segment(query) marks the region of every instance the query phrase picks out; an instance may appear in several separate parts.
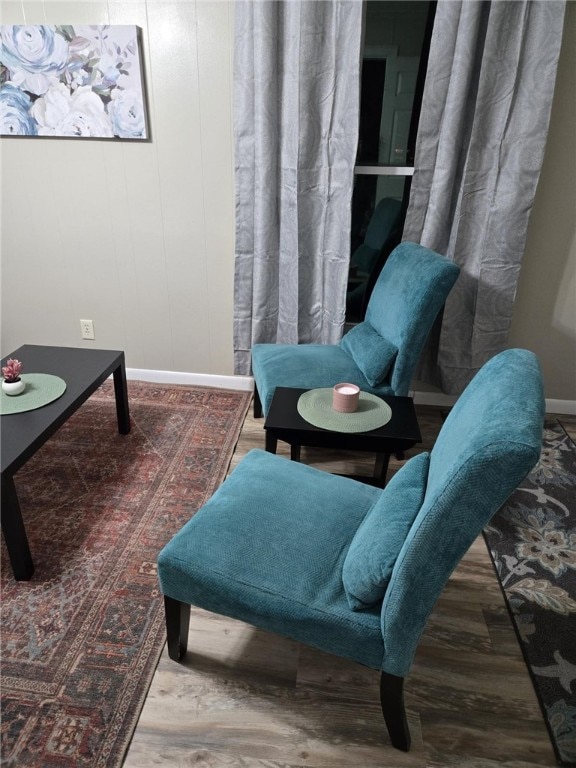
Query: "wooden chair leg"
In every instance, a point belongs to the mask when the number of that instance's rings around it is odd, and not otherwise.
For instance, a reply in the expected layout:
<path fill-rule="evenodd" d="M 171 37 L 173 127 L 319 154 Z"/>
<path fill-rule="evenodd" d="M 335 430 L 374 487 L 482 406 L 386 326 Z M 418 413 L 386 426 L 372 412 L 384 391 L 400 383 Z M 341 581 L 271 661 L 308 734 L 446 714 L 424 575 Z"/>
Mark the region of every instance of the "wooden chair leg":
<path fill-rule="evenodd" d="M 403 751 L 409 751 L 411 740 L 404 705 L 403 692 L 404 678 L 381 672 L 380 693 L 381 707 L 392 745 L 396 748 Z"/>
<path fill-rule="evenodd" d="M 164 595 L 165 612 L 168 650 L 169 658 L 175 661 L 180 661 L 186 653 L 187 648 L 190 614 L 190 605 Z"/>
<path fill-rule="evenodd" d="M 253 407 L 253 412 L 254 418 L 261 418 L 263 414 L 261 400 L 257 389 L 255 384 L 254 388 Z"/>

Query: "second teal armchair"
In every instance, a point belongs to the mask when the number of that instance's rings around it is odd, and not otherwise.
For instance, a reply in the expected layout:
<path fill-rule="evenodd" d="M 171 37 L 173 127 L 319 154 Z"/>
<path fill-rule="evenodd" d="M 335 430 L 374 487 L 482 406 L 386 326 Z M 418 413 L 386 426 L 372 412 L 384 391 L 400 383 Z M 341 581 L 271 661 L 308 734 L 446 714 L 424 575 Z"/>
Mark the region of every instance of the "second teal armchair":
<path fill-rule="evenodd" d="M 346 334 L 339 344 L 255 344 L 252 350 L 252 369 L 255 382 L 254 416 L 268 413 L 274 391 L 278 386 L 310 389 L 330 387 L 339 382 L 352 382 L 363 391 L 378 395 L 407 395 L 415 368 L 432 326 L 459 274 L 459 267 L 444 256 L 415 243 L 405 242 L 397 246 L 387 259 L 374 288 L 367 309 L 365 320 Z"/>

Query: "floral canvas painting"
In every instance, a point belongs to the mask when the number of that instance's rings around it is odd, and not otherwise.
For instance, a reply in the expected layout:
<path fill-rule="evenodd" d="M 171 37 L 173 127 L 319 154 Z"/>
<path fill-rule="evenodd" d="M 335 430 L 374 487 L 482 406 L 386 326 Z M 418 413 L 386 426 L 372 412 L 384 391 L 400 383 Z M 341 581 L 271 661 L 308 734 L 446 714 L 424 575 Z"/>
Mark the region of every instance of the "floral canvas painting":
<path fill-rule="evenodd" d="M 148 135 L 138 28 L 130 25 L 38 25 L 32 26 L 0 25 L 0 136 L 38 136 L 122 139 L 147 139 Z"/>

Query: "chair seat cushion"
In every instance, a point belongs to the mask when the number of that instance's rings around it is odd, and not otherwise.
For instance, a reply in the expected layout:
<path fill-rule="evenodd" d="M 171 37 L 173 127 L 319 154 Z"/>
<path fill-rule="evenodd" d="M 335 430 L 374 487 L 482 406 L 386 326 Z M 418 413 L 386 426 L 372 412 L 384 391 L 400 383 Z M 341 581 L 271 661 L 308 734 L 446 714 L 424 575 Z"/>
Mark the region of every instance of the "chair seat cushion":
<path fill-rule="evenodd" d="M 378 333 L 368 322 L 361 322 L 344 335 L 339 346 L 350 355 L 371 386 L 375 387 L 380 385 L 387 377 L 398 351 L 396 346 Z"/>
<path fill-rule="evenodd" d="M 375 504 L 359 527 L 351 543 L 343 565 L 343 582 L 349 603 L 353 610 L 363 610 L 382 601 L 395 563 L 413 523 L 424 501 L 430 460 L 430 453 L 421 453 L 409 460 L 393 477 L 384 489 Z"/>
<path fill-rule="evenodd" d="M 379 387 L 373 387 L 367 380 L 350 355 L 338 345 L 304 344 L 300 345 L 284 344 L 255 344 L 252 350 L 252 368 L 263 408 L 264 414 L 268 413 L 275 388 L 279 386 L 310 389 L 330 387 L 340 382 L 349 382 L 357 385 L 363 391 L 378 395 L 394 394 L 386 380 Z"/>
<path fill-rule="evenodd" d="M 355 614 L 349 607 L 342 583 L 342 569 L 348 546 L 361 522 L 380 494 L 380 489 L 320 471 L 259 450 L 254 450 L 247 455 L 213 496 L 160 552 L 158 559 L 159 580 L 164 594 L 175 599 L 235 618 L 379 669 L 383 655 L 379 608 Z"/>

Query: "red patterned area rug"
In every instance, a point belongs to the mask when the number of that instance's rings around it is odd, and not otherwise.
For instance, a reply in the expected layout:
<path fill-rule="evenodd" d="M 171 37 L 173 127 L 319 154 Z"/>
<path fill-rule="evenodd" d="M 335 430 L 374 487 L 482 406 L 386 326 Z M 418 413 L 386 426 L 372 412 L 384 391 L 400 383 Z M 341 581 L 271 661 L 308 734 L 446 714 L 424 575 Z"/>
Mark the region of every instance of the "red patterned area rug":
<path fill-rule="evenodd" d="M 35 565 L 35 574 L 30 582 L 15 582 L 2 541 L 1 594 L 1 765 L 24 768 L 117 768 L 123 761 L 165 641 L 163 605 L 156 574 L 156 557 L 159 550 L 216 489 L 225 477 L 250 401 L 251 393 L 197 387 L 160 385 L 131 381 L 128 385 L 132 425 L 130 435 L 118 434 L 112 385 L 107 381 L 14 477 Z"/>

